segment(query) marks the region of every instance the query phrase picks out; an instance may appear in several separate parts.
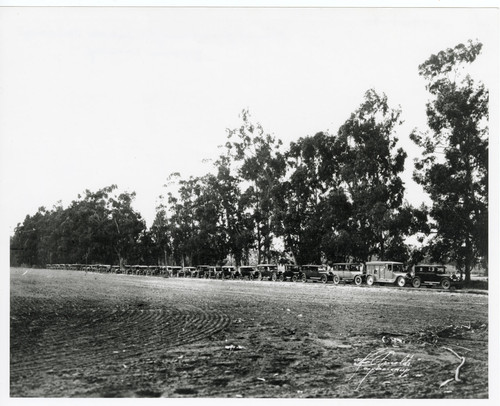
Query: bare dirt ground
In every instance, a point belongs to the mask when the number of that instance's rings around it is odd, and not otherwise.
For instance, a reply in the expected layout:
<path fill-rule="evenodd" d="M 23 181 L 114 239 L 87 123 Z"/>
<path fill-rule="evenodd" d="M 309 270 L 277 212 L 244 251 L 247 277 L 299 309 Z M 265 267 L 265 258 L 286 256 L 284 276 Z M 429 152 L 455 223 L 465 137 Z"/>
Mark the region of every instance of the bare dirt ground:
<path fill-rule="evenodd" d="M 97 274 L 74 271 L 11 268 L 10 350 L 10 396 L 15 397 L 218 397 L 369 398 L 488 398 L 488 296 L 461 292 L 449 292 L 426 288 L 365 287 L 312 283 L 228 281 Z"/>

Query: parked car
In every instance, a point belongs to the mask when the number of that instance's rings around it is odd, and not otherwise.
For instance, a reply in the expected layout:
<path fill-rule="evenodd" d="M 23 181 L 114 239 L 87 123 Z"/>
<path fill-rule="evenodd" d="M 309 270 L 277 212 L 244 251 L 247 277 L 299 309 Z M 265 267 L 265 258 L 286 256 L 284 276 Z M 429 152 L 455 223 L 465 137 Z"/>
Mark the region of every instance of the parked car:
<path fill-rule="evenodd" d="M 214 266 L 208 265 L 203 265 L 199 267 L 200 276 L 202 274 L 204 278 L 208 279 L 212 278 L 216 279 L 220 277 L 220 269 Z"/>
<path fill-rule="evenodd" d="M 252 266 L 240 266 L 239 269 L 239 273 L 241 278 L 250 280 L 254 279 L 254 274 L 257 272 L 256 267 Z"/>
<path fill-rule="evenodd" d="M 366 284 L 371 286 L 375 283 L 391 283 L 401 287 L 405 286 L 407 279 L 407 272 L 405 271 L 404 264 L 400 262 L 388 261 L 374 261 L 366 263 Z"/>
<path fill-rule="evenodd" d="M 447 272 L 446 265 L 430 264 L 419 264 L 412 267 L 412 269 L 410 273 L 411 283 L 413 287 L 418 288 L 423 284 L 430 287 L 439 285 L 444 289 L 448 289 L 453 285 L 457 285 L 460 283 L 460 279 L 455 273 Z"/>
<path fill-rule="evenodd" d="M 227 266 L 222 266 L 219 270 L 221 279 L 234 279 L 236 276 L 236 268 L 233 266 L 229 266 L 225 265 Z"/>
<path fill-rule="evenodd" d="M 159 266 L 158 269 L 158 275 L 166 277 L 166 276 L 170 276 L 168 274 L 168 267 L 166 266 Z"/>
<path fill-rule="evenodd" d="M 338 284 L 340 281 L 351 282 L 358 286 L 362 284 L 363 280 L 363 265 L 358 263 L 333 263 L 330 269 L 330 273 L 332 277 L 334 284 Z"/>
<path fill-rule="evenodd" d="M 288 264 L 278 265 L 278 280 L 281 281 L 291 281 L 296 282 L 299 278 L 300 271 L 300 267 L 298 265 Z"/>
<path fill-rule="evenodd" d="M 194 267 L 189 266 L 183 268 L 185 278 L 186 277 L 197 277 L 197 269 Z"/>
<path fill-rule="evenodd" d="M 184 275 L 182 269 L 182 267 L 178 266 L 171 266 L 170 269 L 171 267 L 172 276 L 177 277 L 185 276 Z"/>
<path fill-rule="evenodd" d="M 207 265 L 201 265 L 197 266 L 197 276 L 200 278 L 209 278 L 209 273 L 211 266 Z"/>
<path fill-rule="evenodd" d="M 267 280 L 277 281 L 278 279 L 278 266 L 275 264 L 261 264 L 257 265 L 257 270 L 254 275 L 254 279 L 260 280 L 269 279 Z"/>
<path fill-rule="evenodd" d="M 305 282 L 308 280 L 317 280 L 326 283 L 330 280 L 328 271 L 326 267 L 322 265 L 309 265 L 304 265 L 300 267 L 299 279 L 303 282 Z"/>

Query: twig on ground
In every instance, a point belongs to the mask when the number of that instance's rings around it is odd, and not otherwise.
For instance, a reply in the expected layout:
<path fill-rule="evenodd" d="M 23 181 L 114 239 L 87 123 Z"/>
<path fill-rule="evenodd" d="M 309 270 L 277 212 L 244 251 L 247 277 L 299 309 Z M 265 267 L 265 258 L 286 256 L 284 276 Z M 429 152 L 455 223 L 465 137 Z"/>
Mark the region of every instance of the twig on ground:
<path fill-rule="evenodd" d="M 450 348 L 449 347 L 445 347 L 443 346 L 442 348 L 447 350 L 454 354 L 457 358 L 461 359 L 461 363 L 460 364 L 457 368 L 455 372 L 455 381 L 460 382 L 461 382 L 461 378 L 460 380 L 459 375 L 460 368 L 464 365 L 465 361 L 465 357 L 462 357 Z M 442 386 L 444 384 L 443 382 Z"/>

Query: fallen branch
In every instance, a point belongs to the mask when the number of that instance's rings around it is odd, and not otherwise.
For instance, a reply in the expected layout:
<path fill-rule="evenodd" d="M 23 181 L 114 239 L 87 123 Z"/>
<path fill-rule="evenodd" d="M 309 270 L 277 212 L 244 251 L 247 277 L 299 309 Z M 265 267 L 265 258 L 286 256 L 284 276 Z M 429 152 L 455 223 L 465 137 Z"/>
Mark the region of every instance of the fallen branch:
<path fill-rule="evenodd" d="M 459 377 L 459 372 L 461 367 L 464 365 L 465 361 L 465 357 L 462 357 L 455 352 L 455 351 L 448 347 L 444 347 L 444 345 L 442 348 L 447 350 L 454 354 L 457 358 L 461 359 L 461 363 L 460 364 L 457 368 L 455 372 L 455 376 L 454 380 L 457 382 L 461 382 L 462 381 Z M 440 387 L 452 380 L 454 379 L 451 379 L 442 383 Z"/>

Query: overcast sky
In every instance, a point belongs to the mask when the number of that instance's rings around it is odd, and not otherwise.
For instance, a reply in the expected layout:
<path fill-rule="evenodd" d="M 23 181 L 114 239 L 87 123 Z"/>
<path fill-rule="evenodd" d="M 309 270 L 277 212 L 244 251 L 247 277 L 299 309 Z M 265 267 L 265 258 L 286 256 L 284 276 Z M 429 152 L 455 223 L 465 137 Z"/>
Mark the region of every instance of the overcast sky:
<path fill-rule="evenodd" d="M 6 217 L 10 231 L 29 214 L 34 214 L 39 206 L 50 208 L 60 199 L 65 207 L 86 189 L 95 190 L 116 183 L 120 190 L 137 192 L 135 207 L 151 226 L 160 193 L 165 193 L 163 186 L 169 173 L 180 172 L 184 178 L 209 172 L 210 164 L 201 160 L 218 156 L 217 146 L 225 142 L 227 129 L 240 124 L 239 114 L 244 107 L 250 109 L 253 118 L 287 145 L 294 140 L 323 130 L 336 134 L 338 128 L 361 103 L 366 90 L 373 88 L 388 95 L 390 106 L 401 106 L 405 123 L 397 129 L 398 139 L 409 155 L 404 176 L 408 201 L 416 205 L 425 200 L 422 190 L 411 181 L 413 159 L 419 153 L 408 138 L 413 127 L 426 128 L 425 103 L 428 98 L 424 82 L 418 75 L 418 66 L 432 54 L 470 39 L 477 39 L 485 45 L 482 54 L 469 71 L 491 89 L 498 88 L 498 15 L 495 9 L 281 9 L 215 8 L 0 8 L 0 179 Z"/>

